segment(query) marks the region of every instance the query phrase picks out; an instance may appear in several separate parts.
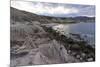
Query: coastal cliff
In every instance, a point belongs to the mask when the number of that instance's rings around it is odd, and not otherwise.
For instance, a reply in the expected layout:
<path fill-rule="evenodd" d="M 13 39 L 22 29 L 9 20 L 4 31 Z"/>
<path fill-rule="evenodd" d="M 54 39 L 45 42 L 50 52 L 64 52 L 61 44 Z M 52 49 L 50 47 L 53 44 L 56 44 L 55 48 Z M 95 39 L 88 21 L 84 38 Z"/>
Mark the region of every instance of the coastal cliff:
<path fill-rule="evenodd" d="M 10 32 L 11 32 L 10 36 L 11 48 L 10 52 L 11 58 L 11 66 L 13 67 L 18 66 L 29 65 L 46 64 L 50 64 L 67 63 L 80 62 L 80 61 L 84 62 L 85 61 L 94 61 L 95 59 L 94 57 L 95 53 L 94 49 L 89 46 L 84 46 L 85 42 L 84 41 L 80 42 L 82 41 L 77 42 L 70 38 L 69 39 L 63 35 L 60 35 L 60 33 L 55 33 L 57 32 L 50 27 L 48 27 L 45 25 L 43 24 L 56 23 L 52 21 L 52 20 L 45 16 L 41 16 L 31 13 L 25 11 L 19 10 L 15 8 L 11 7 L 11 11 Z"/>

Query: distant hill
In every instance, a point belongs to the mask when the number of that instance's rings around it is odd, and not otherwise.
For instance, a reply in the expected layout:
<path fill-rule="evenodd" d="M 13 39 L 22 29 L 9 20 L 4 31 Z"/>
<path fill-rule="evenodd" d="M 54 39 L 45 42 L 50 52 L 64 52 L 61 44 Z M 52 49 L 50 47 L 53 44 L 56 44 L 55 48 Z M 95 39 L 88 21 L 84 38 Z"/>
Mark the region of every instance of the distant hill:
<path fill-rule="evenodd" d="M 27 12 L 19 10 L 15 8 L 11 7 L 11 12 L 10 10 L 11 18 L 12 19 L 15 21 L 28 21 L 32 20 L 37 19 L 36 17 L 38 17 L 38 16 L 32 13 Z M 33 19 L 33 18 L 34 18 L 35 19 Z"/>
<path fill-rule="evenodd" d="M 40 21 L 42 24 L 42 22 L 45 23 L 49 22 L 51 20 L 48 21 L 47 17 L 37 15 L 33 13 L 28 12 L 21 10 L 15 9 L 17 8 L 9 7 L 11 8 L 10 12 L 11 16 L 10 15 L 11 21 L 19 22 L 23 22 L 26 21 L 24 22 L 29 21 L 27 22 L 36 21 Z"/>
<path fill-rule="evenodd" d="M 80 22 L 95 22 L 95 17 L 89 17 L 83 16 L 80 16 L 72 18 L 74 20 Z"/>
<path fill-rule="evenodd" d="M 20 22 L 29 21 L 38 21 L 42 23 L 53 23 L 51 22 L 56 23 L 70 23 L 83 22 L 95 22 L 95 17 L 88 17 L 84 16 L 72 17 L 57 17 L 45 16 L 39 15 L 32 13 L 20 10 L 19 10 L 15 8 L 11 7 L 11 19 L 14 19 L 11 21 L 15 20 L 13 21 L 22 21 Z"/>

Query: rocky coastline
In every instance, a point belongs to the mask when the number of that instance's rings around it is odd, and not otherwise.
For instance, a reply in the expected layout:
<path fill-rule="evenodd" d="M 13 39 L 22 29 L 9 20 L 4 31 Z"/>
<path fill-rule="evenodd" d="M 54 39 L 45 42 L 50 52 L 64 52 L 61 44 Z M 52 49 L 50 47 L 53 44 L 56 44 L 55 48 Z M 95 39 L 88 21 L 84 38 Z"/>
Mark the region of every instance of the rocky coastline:
<path fill-rule="evenodd" d="M 64 35 L 59 32 L 57 32 L 53 29 L 51 28 L 53 27 L 41 26 L 45 29 L 43 30 L 47 30 L 45 31 L 50 33 L 50 37 L 51 39 L 55 39 L 61 43 L 63 43 L 63 44 L 67 51 L 67 53 L 73 56 L 78 59 L 82 62 L 86 62 L 95 61 L 95 48 L 91 47 L 93 46 L 87 45 L 89 44 L 85 41 L 84 40 L 83 38 L 82 40 L 79 34 L 74 34 L 70 33 L 71 38 L 70 36 L 69 38 L 69 35 L 67 36 Z M 75 37 L 76 35 L 77 39 L 73 38 L 74 35 Z"/>
<path fill-rule="evenodd" d="M 54 30 L 53 30 L 51 26 L 55 25 L 52 21 L 44 17 L 31 13 L 25 11 L 19 10 L 15 8 L 11 7 L 11 11 L 10 32 L 10 66 L 13 67 L 20 66 L 31 65 L 35 65 L 52 64 L 68 63 L 85 62 L 95 61 L 95 49 L 88 45 L 85 44 L 87 44 L 84 40 L 80 40 L 80 37 L 79 35 L 71 34 L 72 35 L 77 36 L 78 39 L 77 40 L 72 37 L 66 36 L 61 34 L 61 33 Z M 51 23 L 52 25 L 48 27 L 48 23 Z M 55 24 L 57 25 L 58 23 Z"/>

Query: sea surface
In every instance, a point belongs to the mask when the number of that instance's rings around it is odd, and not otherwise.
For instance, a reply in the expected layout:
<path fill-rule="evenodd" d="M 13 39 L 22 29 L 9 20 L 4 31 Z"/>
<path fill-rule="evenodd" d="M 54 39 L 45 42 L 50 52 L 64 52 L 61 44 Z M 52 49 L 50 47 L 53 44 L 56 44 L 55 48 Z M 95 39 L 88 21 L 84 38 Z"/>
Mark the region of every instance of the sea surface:
<path fill-rule="evenodd" d="M 79 23 L 67 24 L 63 24 L 55 26 L 54 29 L 58 29 L 59 27 L 59 29 L 64 31 L 65 34 L 73 33 L 74 34 L 78 34 L 86 41 L 92 46 L 94 46 L 95 42 L 95 23 L 93 22 L 84 23 L 86 22 L 81 22 Z"/>

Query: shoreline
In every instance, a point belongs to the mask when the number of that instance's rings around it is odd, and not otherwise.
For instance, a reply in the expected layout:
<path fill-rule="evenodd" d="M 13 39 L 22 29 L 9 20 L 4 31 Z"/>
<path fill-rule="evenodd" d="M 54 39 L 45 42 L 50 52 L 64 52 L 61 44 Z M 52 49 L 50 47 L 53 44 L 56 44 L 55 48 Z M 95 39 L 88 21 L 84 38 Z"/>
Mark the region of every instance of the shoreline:
<path fill-rule="evenodd" d="M 86 62 L 95 61 L 95 48 L 92 48 L 90 45 L 86 44 L 88 43 L 81 39 L 79 40 L 74 40 L 73 38 L 65 36 L 66 35 L 60 34 L 60 33 L 55 31 L 55 30 L 52 29 L 52 27 L 48 27 L 44 25 L 45 26 L 42 26 L 46 32 L 48 32 L 50 34 L 50 38 L 53 39 L 55 39 L 59 42 L 63 44 L 67 51 L 67 53 L 73 56 L 78 59 L 82 62 Z M 76 35 L 79 37 L 80 37 L 78 34 Z M 70 33 L 70 35 L 71 35 L 71 34 Z M 72 33 L 72 35 L 73 35 L 73 34 Z"/>
<path fill-rule="evenodd" d="M 95 61 L 95 47 L 94 49 L 89 46 L 85 46 L 86 42 L 82 40 L 77 40 L 59 33 L 59 31 L 56 31 L 52 29 L 52 27 L 60 23 L 56 23 L 51 19 L 47 17 L 41 16 L 31 13 L 25 11 L 19 10 L 15 8 L 11 7 L 11 15 L 10 34 L 10 61 L 11 59 L 10 63 L 11 67 L 20 66 L 31 65 L 54 64 L 69 63 L 86 62 L 90 62 Z M 60 22 L 61 18 L 60 21 L 58 18 L 57 22 L 59 20 Z M 63 27 L 62 25 L 61 27 Z"/>

